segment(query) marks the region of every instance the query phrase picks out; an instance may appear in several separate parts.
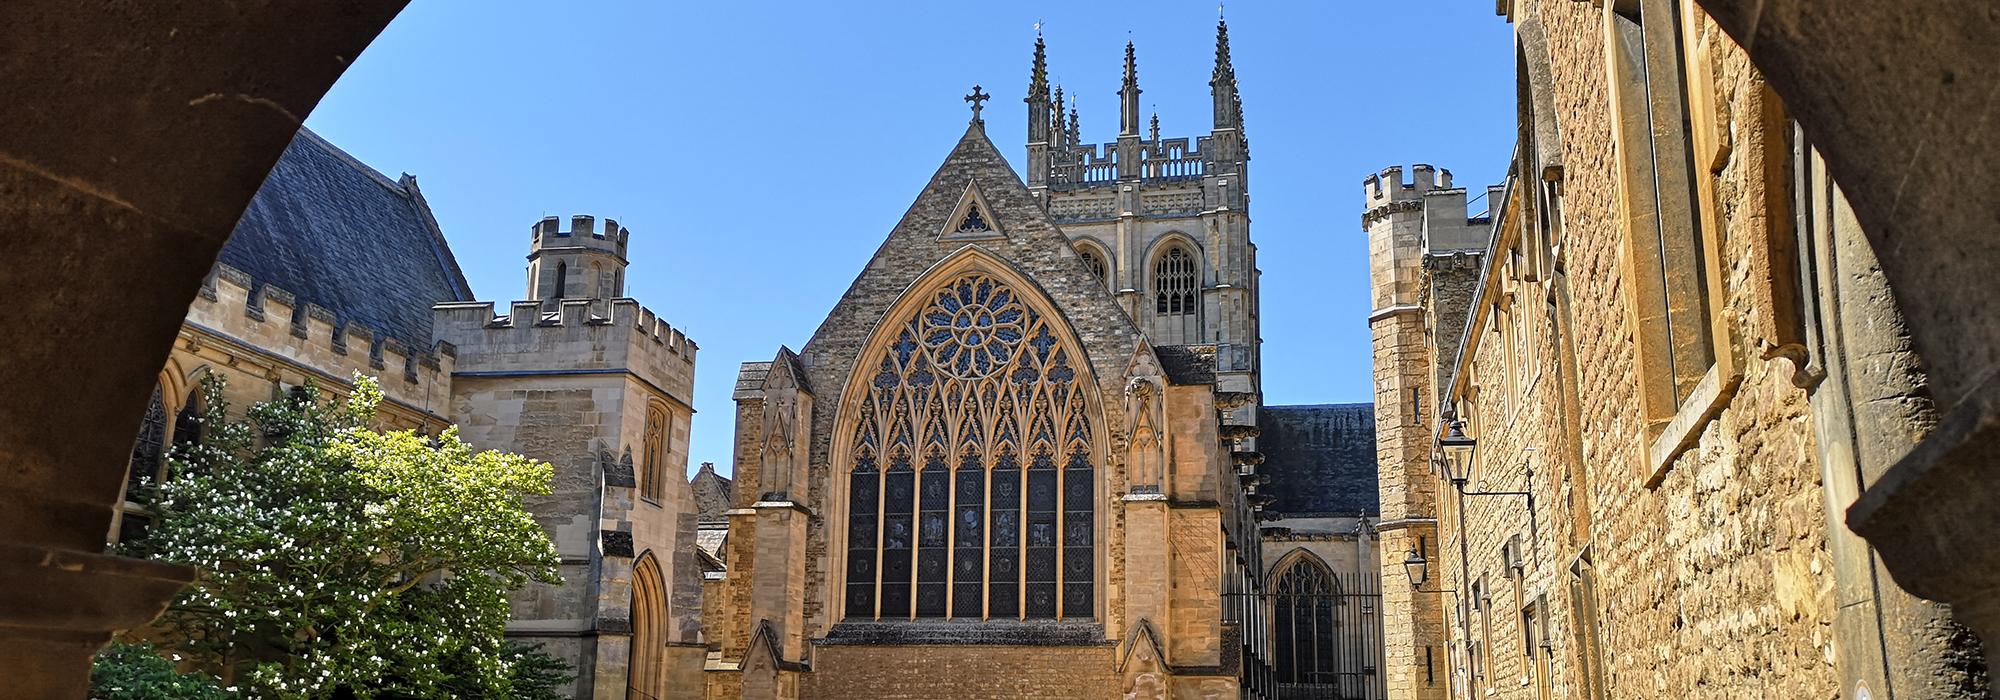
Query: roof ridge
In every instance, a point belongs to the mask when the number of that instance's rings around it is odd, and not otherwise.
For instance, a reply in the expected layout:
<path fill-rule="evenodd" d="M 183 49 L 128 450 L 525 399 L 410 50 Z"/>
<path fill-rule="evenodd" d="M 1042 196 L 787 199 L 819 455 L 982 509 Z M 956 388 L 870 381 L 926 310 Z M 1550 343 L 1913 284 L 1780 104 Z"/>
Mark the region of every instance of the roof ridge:
<path fill-rule="evenodd" d="M 369 176 L 386 189 L 394 191 L 407 197 L 409 193 L 397 181 L 387 176 L 305 126 L 301 126 L 297 134 L 309 143 L 312 143 L 357 171 Z"/>

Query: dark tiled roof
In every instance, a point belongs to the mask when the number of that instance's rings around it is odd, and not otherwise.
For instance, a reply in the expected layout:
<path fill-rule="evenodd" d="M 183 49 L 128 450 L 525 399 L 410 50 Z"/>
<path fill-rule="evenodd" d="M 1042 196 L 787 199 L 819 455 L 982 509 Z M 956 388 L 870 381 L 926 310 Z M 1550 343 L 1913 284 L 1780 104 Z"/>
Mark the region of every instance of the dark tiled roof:
<path fill-rule="evenodd" d="M 1163 345 L 1153 347 L 1169 382 L 1177 385 L 1210 384 L 1215 383 L 1216 349 L 1214 345 Z"/>
<path fill-rule="evenodd" d="M 1277 496 L 1270 509 L 1287 516 L 1379 516 L 1375 428 L 1372 403 L 1298 406 L 1264 406 L 1259 413 L 1260 434 L 1255 444 L 1266 460 L 1258 471 L 1270 475 L 1270 483 L 1259 491 Z"/>
<path fill-rule="evenodd" d="M 249 274 L 257 285 L 273 285 L 295 294 L 299 304 L 314 303 L 333 311 L 341 322 L 357 322 L 417 349 L 432 346 L 432 304 L 472 299 L 467 283 L 411 176 L 392 181 L 306 129 L 300 130 L 254 197 L 219 256 L 221 262 Z"/>
<path fill-rule="evenodd" d="M 732 507 L 733 495 L 733 480 L 719 475 L 714 469 L 713 464 L 704 462 L 689 483 L 697 509 L 698 520 L 704 522 L 727 521 L 725 513 Z"/>

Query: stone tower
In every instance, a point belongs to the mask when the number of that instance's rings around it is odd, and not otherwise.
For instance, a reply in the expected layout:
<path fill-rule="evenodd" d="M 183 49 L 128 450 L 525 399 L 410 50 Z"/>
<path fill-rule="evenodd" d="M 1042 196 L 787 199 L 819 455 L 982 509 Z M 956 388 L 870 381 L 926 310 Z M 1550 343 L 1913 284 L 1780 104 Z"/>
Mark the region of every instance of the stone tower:
<path fill-rule="evenodd" d="M 1400 165 L 1364 179 L 1365 212 L 1361 221 L 1368 237 L 1371 286 L 1375 411 L 1381 519 L 1377 525 L 1381 569 L 1389 579 L 1398 579 L 1405 560 L 1415 551 L 1431 562 L 1439 562 L 1437 481 L 1431 472 L 1432 431 L 1439 425 L 1437 390 L 1451 379 L 1431 374 L 1430 366 L 1446 373 L 1456 352 L 1484 246 L 1485 221 L 1467 219 L 1466 190 L 1452 187 L 1450 172 L 1419 163 L 1411 167 L 1411 181 L 1405 182 Z M 1418 587 L 1392 580 L 1383 586 L 1384 662 L 1389 697 L 1395 700 L 1444 699 L 1450 658 L 1445 643 L 1445 582 L 1433 577 Z"/>
<path fill-rule="evenodd" d="M 531 228 L 531 243 L 528 258 L 528 298 L 542 300 L 586 298 L 616 298 L 622 296 L 629 232 L 614 220 L 606 218 L 601 232 L 595 228 L 595 217 L 587 215 L 572 216 L 570 231 L 561 230 L 559 217 L 545 217 Z"/>
<path fill-rule="evenodd" d="M 1249 236 L 1248 149 L 1242 130 L 1242 112 L 1225 23 L 1218 22 L 1215 64 L 1209 84 L 1214 104 L 1211 133 L 1193 138 L 1161 138 L 1157 113 L 1142 125 L 1135 46 L 1127 44 L 1119 93 L 1120 127 L 1115 142 L 1096 144 L 1082 142 L 1077 111 L 1072 105 L 1065 122 L 1062 88 L 1048 83 L 1045 44 L 1037 38 L 1027 98 L 1028 138 L 1027 179 L 1028 187 L 1126 312 L 1156 346 L 1187 345 L 1215 347 L 1219 390 L 1249 393 L 1254 399 L 1231 414 L 1231 424 L 1254 425 L 1255 396 L 1260 394 L 1256 249 Z"/>
<path fill-rule="evenodd" d="M 693 688 L 701 684 L 701 570 L 695 545 L 696 508 L 685 477 L 696 345 L 635 300 L 614 296 L 621 291 L 629 232 L 610 220 L 597 232 L 592 216 L 575 216 L 570 231 L 561 231 L 555 218 L 544 219 L 531 228 L 528 299 L 513 302 L 508 314 L 496 315 L 493 302 L 450 302 L 433 308 L 435 338 L 457 348 L 449 406 L 465 440 L 478 447 L 519 453 L 554 465 L 553 494 L 530 499 L 529 508 L 551 535 L 561 556 L 562 586 L 533 585 L 514 594 L 508 636 L 544 646 L 576 671 L 574 698 L 665 697 L 669 688 Z"/>

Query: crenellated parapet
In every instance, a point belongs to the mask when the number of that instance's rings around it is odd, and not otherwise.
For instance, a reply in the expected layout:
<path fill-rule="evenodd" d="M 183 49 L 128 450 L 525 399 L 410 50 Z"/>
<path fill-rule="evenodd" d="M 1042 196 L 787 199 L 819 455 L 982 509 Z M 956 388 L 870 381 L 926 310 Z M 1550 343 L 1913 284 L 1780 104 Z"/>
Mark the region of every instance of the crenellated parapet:
<path fill-rule="evenodd" d="M 589 215 L 575 215 L 570 218 L 570 228 L 562 229 L 560 217 L 547 216 L 531 226 L 531 252 L 561 248 L 588 248 L 603 251 L 624 258 L 628 247 L 630 232 L 615 220 L 606 217 L 601 228 L 596 225 L 596 217 Z"/>
<path fill-rule="evenodd" d="M 358 321 L 346 320 L 335 310 L 301 298 L 291 291 L 258 280 L 238 268 L 219 263 L 214 266 L 189 310 L 185 321 L 191 330 L 240 347 L 241 351 L 267 355 L 315 373 L 327 381 L 345 382 L 356 372 L 380 378 L 383 390 L 392 398 L 422 404 L 420 387 L 452 371 L 456 351 L 449 343 L 435 342 L 419 348 Z"/>
<path fill-rule="evenodd" d="M 1364 178 L 1364 211 L 1361 224 L 1365 228 L 1396 213 L 1418 211 L 1425 208 L 1427 199 L 1432 192 L 1453 190 L 1450 170 L 1437 168 L 1429 164 L 1415 164 L 1410 167 L 1410 178 L 1405 180 L 1403 166 L 1391 166 Z M 1460 197 L 1459 210 L 1462 216 L 1464 208 L 1462 190 L 1458 190 Z"/>
<path fill-rule="evenodd" d="M 497 314 L 495 302 L 453 302 L 434 305 L 435 332 L 441 336 L 458 334 L 477 335 L 486 341 L 515 346 L 539 344 L 543 338 L 588 331 L 593 328 L 603 328 L 608 333 L 645 341 L 650 351 L 672 357 L 688 365 L 693 365 L 698 345 L 654 312 L 630 298 L 562 299 L 553 311 L 548 301 L 520 300 L 510 302 L 507 314 Z"/>

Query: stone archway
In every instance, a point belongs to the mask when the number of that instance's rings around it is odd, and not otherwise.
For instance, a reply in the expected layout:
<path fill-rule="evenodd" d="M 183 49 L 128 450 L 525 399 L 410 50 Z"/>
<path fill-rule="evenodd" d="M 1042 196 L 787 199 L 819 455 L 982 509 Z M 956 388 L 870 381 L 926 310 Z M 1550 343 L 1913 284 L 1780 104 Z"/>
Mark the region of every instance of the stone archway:
<path fill-rule="evenodd" d="M 2000 239 L 2000 199 L 1992 191 L 2000 176 L 2000 137 L 1992 126 L 2000 97 L 2000 7 L 1987 0 L 1939 0 L 1917 3 L 1824 3 L 1807 0 L 1696 0 L 1747 53 L 1827 160 L 1829 171 L 1845 192 L 1903 313 L 1943 421 L 1895 465 L 1862 465 L 1878 476 L 1848 512 L 1848 525 L 1875 546 L 1898 584 L 1912 593 L 1951 604 L 1957 616 L 1985 637 L 1989 666 L 2000 661 L 2000 569 L 2000 549 L 1988 544 L 2000 521 L 2000 485 L 1989 468 L 2000 454 L 2000 334 Z"/>
<path fill-rule="evenodd" d="M 0 72 L 8 99 L 0 100 L 0 219 L 8 222 L 18 251 L 0 260 L 0 291 L 8 298 L 10 331 L 0 341 L 0 423 L 0 617 L 0 657 L 11 671 L 8 691 L 23 697 L 83 697 L 91 655 L 113 632 L 149 621 L 193 574 L 184 568 L 103 555 L 131 442 L 129 426 L 137 426 L 187 305 L 250 198 L 307 115 L 348 65 L 405 4 L 405 0 L 309 3 L 256 0 L 235 3 L 14 0 L 0 10 Z"/>

